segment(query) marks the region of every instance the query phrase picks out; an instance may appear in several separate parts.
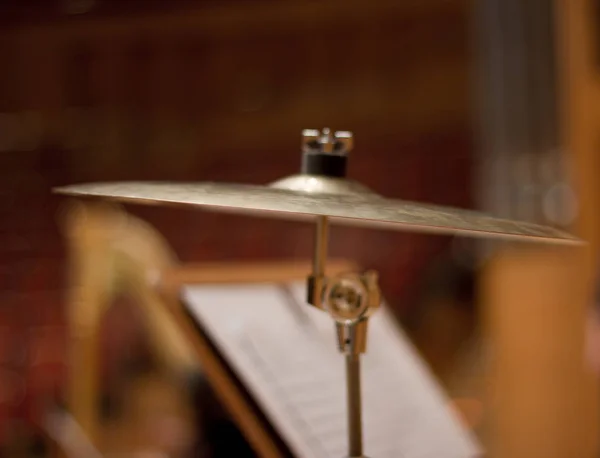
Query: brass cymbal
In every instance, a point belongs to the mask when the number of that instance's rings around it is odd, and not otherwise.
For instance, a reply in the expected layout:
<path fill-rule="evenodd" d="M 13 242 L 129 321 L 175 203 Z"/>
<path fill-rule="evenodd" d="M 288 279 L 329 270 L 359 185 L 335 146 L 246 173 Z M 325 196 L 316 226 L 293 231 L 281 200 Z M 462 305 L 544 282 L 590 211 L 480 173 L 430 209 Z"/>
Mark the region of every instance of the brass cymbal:
<path fill-rule="evenodd" d="M 327 216 L 332 223 L 422 232 L 432 232 L 524 240 L 562 244 L 577 244 L 582 242 L 575 237 L 557 229 L 536 224 L 497 218 L 473 211 L 385 198 L 350 180 L 320 176 L 296 175 L 265 186 L 208 182 L 192 183 L 148 182 L 119 182 L 93 183 L 67 186 L 54 190 L 60 194 L 101 198 L 116 201 L 150 205 L 174 205 L 190 207 L 202 207 L 215 211 L 262 215 L 293 220 L 310 220 L 318 216 Z"/>
<path fill-rule="evenodd" d="M 385 198 L 356 182 L 346 178 L 347 156 L 353 145 L 352 132 L 340 131 L 333 133 L 327 128 L 321 131 L 310 129 L 302 131 L 302 173 L 287 177 L 265 186 L 208 182 L 202 183 L 137 182 L 97 183 L 74 185 L 56 189 L 58 193 L 76 196 L 85 196 L 150 205 L 175 205 L 191 207 L 205 207 L 215 211 L 252 214 L 261 214 L 272 217 L 299 220 L 314 219 L 318 216 L 325 216 L 333 223 L 414 231 L 518 239 L 552 243 L 573 244 L 582 243 L 578 238 L 559 230 L 531 223 L 497 218 L 472 211 Z"/>

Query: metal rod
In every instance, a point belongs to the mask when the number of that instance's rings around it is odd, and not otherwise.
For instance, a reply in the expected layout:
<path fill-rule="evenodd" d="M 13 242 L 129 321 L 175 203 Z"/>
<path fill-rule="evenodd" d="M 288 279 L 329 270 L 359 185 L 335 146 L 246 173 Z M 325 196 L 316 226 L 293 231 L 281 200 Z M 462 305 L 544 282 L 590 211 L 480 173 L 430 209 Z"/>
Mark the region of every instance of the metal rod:
<path fill-rule="evenodd" d="M 360 354 L 346 354 L 346 372 L 347 394 L 348 420 L 348 432 L 349 458 L 358 458 L 363 456 L 362 433 L 362 417 L 361 394 L 360 365 Z"/>
<path fill-rule="evenodd" d="M 315 249 L 313 261 L 313 275 L 316 277 L 322 277 L 325 273 L 325 267 L 327 258 L 328 244 L 328 236 L 329 222 L 327 216 L 317 216 L 315 235 Z"/>

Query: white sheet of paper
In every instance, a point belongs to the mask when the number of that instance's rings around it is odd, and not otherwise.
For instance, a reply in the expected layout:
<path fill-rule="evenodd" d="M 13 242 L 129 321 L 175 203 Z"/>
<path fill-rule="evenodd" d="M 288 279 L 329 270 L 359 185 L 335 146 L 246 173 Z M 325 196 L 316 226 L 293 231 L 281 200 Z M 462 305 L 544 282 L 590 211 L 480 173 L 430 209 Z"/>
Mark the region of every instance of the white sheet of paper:
<path fill-rule="evenodd" d="M 184 288 L 182 299 L 194 317 L 199 321 L 248 390 L 295 455 L 304 458 L 343 458 L 347 455 L 346 405 L 344 357 L 337 351 L 334 324 L 328 315 L 306 304 L 304 282 L 286 285 L 269 284 L 249 285 L 191 285 Z M 370 319 L 367 353 L 363 355 L 362 375 L 364 439 L 364 454 L 370 458 L 473 458 L 481 455 L 479 446 L 448 406 L 447 398 L 385 305 Z"/>

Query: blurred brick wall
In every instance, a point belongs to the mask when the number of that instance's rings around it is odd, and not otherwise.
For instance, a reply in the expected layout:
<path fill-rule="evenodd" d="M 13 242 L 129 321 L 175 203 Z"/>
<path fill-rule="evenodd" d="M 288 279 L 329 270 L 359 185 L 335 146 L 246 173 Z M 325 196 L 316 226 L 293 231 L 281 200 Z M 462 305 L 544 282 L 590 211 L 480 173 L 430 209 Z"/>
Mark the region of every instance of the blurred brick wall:
<path fill-rule="evenodd" d="M 357 146 L 351 157 L 350 175 L 384 195 L 465 207 L 470 206 L 470 135 L 468 127 L 468 71 L 465 12 L 450 1 L 438 8 L 427 11 L 406 9 L 390 10 L 395 14 L 371 13 L 372 23 L 342 21 L 344 31 L 332 30 L 326 18 L 312 25 L 290 13 L 276 20 L 257 7 L 252 13 L 234 8 L 223 22 L 223 9 L 200 15 L 195 24 L 186 14 L 164 26 L 160 19 L 107 20 L 89 23 L 72 21 L 65 25 L 22 25 L 8 29 L 0 43 L 0 57 L 6 70 L 0 73 L 0 159 L 0 394 L 0 427 L 5 433 L 14 419 L 35 420 L 40 402 L 60 389 L 65 365 L 65 334 L 63 310 L 65 287 L 65 251 L 55 218 L 61 200 L 49 193 L 52 186 L 82 181 L 124 179 L 207 180 L 265 183 L 298 171 L 300 129 L 325 127 L 354 130 Z M 149 220 L 164 233 L 183 261 L 283 258 L 306 258 L 311 254 L 312 232 L 307 225 L 175 209 L 130 207 L 131 211 Z M 413 234 L 334 228 L 331 254 L 352 258 L 381 272 L 381 285 L 389 301 L 398 307 L 430 258 L 447 242 L 446 238 Z M 108 325 L 106 341 L 133 331 Z M 113 310 L 109 321 L 115 324 L 132 312 Z"/>

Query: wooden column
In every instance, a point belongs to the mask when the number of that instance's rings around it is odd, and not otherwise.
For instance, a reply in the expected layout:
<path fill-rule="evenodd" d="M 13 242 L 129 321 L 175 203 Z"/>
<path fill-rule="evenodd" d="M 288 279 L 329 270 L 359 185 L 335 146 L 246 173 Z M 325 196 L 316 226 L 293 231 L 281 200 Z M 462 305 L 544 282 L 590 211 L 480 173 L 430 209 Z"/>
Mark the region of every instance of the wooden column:
<path fill-rule="evenodd" d="M 597 279 L 598 255 L 600 248 L 600 155 L 598 137 L 600 133 L 600 113 L 598 109 L 600 98 L 600 72 L 598 46 L 599 9 L 598 3 L 590 0 L 557 0 L 556 16 L 559 43 L 561 90 L 561 110 L 565 149 L 570 158 L 573 170 L 573 179 L 578 197 L 579 213 L 575 228 L 579 235 L 589 242 L 589 249 L 584 253 L 585 257 L 580 268 L 577 286 L 582 299 L 575 311 L 579 320 L 589 319 L 589 314 Z M 580 456 L 598 456 L 600 448 L 600 381 L 587 370 L 582 374 L 578 401 L 587 408 L 582 410 L 580 439 L 586 445 Z"/>
<path fill-rule="evenodd" d="M 595 127 L 589 100 L 599 100 L 592 69 L 591 32 L 589 1 L 558 0 L 556 11 L 548 1 L 486 0 L 481 3 L 479 37 L 485 44 L 479 58 L 485 62 L 482 83 L 482 151 L 490 154 L 482 159 L 482 207 L 497 214 L 549 224 L 565 224 L 591 243 L 591 250 L 520 245 L 496 246 L 482 269 L 481 298 L 486 334 L 492 349 L 488 389 L 487 444 L 490 457 L 533 458 L 597 457 L 598 411 L 597 383 L 585 361 L 586 322 L 591 301 L 591 270 L 600 228 L 597 218 L 599 165 L 594 155 Z M 569 221 L 565 213 L 558 217 L 546 208 L 553 183 L 564 179 L 574 186 L 579 201 L 577 221 Z M 555 176 L 548 177 L 547 164 L 553 164 Z"/>
<path fill-rule="evenodd" d="M 555 16 L 556 27 L 558 84 L 558 114 L 561 152 L 566 160 L 578 201 L 578 214 L 572 229 L 589 242 L 589 247 L 576 250 L 559 249 L 548 247 L 511 246 L 499 249 L 484 268 L 481 294 L 487 331 L 493 348 L 489 390 L 489 451 L 491 457 L 561 458 L 598 456 L 599 410 L 597 378 L 593 375 L 585 358 L 586 325 L 592 300 L 593 275 L 600 232 L 598 213 L 600 167 L 596 141 L 596 123 L 593 100 L 599 100 L 600 88 L 594 67 L 592 47 L 592 19 L 591 2 L 578 0 L 559 0 Z"/>
<path fill-rule="evenodd" d="M 581 252 L 565 249 L 511 247 L 501 251 L 492 259 L 484 272 L 482 295 L 487 332 L 493 349 L 487 396 L 490 415 L 488 427 L 490 457 L 531 458 L 535 457 L 546 458 L 590 457 L 595 456 L 593 412 L 597 409 L 595 390 L 589 373 L 584 367 L 584 331 L 586 301 L 581 292 Z"/>

